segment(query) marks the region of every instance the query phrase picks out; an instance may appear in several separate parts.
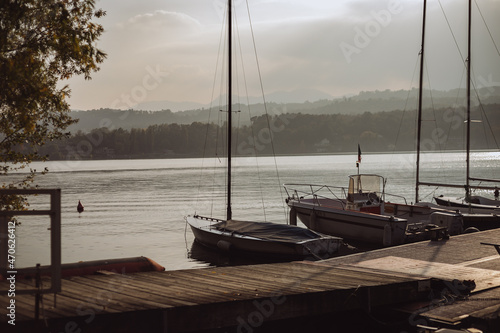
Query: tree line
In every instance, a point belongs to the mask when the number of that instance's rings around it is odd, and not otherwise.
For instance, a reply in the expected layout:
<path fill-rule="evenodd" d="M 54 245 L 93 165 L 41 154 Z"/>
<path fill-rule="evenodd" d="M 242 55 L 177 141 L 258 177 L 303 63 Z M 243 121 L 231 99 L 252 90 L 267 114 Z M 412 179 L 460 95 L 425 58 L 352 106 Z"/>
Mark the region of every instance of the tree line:
<path fill-rule="evenodd" d="M 331 115 L 313 115 L 297 113 L 291 113 L 269 116 L 256 116 L 251 119 L 251 125 L 245 125 L 233 129 L 233 140 L 234 154 L 238 156 L 332 153 L 352 152 L 356 151 L 358 142 L 362 147 L 364 152 L 415 151 L 416 135 L 416 111 L 392 111 L 374 113 L 366 112 L 360 115 L 335 114 Z M 39 148 L 38 155 L 47 155 L 51 160 L 72 159 L 145 158 L 225 156 L 226 137 L 225 124 L 194 122 L 190 124 L 157 124 L 145 128 L 121 129 L 99 128 L 86 133 L 80 131 L 63 140 L 50 142 Z M 465 148 L 465 111 L 460 109 L 443 108 L 438 110 L 426 110 L 423 115 L 421 142 L 422 149 L 427 151 L 450 150 L 460 150 Z M 498 149 L 500 126 L 499 104 L 491 104 L 471 114 L 474 120 L 471 127 L 472 149 Z"/>

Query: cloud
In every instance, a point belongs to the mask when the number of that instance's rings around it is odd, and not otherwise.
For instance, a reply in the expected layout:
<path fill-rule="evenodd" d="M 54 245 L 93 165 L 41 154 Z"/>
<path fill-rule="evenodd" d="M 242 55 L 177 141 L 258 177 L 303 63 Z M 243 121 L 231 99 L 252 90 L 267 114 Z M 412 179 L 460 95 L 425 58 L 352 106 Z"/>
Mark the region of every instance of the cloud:
<path fill-rule="evenodd" d="M 160 31 L 175 33 L 180 31 L 184 33 L 193 33 L 198 32 L 201 28 L 201 24 L 195 19 L 187 14 L 176 12 L 171 12 L 163 10 L 157 10 L 152 13 L 149 13 L 137 15 L 131 18 L 126 23 L 119 23 L 118 26 L 130 31 L 139 31 L 149 33 L 157 33 Z"/>
<path fill-rule="evenodd" d="M 414 73 L 419 58 L 422 17 L 422 1 L 400 1 L 401 10 L 390 12 L 392 1 L 357 0 L 353 1 L 257 0 L 249 4 L 262 79 L 266 93 L 304 88 L 315 88 L 337 96 L 367 90 L 408 89 L 416 85 L 418 76 Z M 148 67 L 161 69 L 169 74 L 154 91 L 148 91 L 147 100 L 193 101 L 207 104 L 210 100 L 221 36 L 225 1 L 177 0 L 168 1 L 148 0 L 140 3 L 130 0 L 125 0 L 120 7 L 108 0 L 106 31 L 100 45 L 109 55 L 101 70 L 88 85 L 72 85 L 75 106 L 93 103 L 92 107 L 107 107 L 112 100 L 141 83 Z M 435 89 L 451 89 L 463 85 L 463 72 L 464 64 L 439 4 L 429 3 L 428 8 L 428 22 L 426 46 L 426 81 Z M 475 76 L 500 83 L 499 57 L 476 7 L 474 11 L 473 67 Z M 251 95 L 257 95 L 260 89 L 245 1 L 234 0 L 243 61 L 238 54 L 237 64 L 245 63 L 247 85 Z M 462 53 L 466 47 L 466 5 L 452 0 L 440 0 Z M 499 45 L 500 23 L 497 19 L 499 12 L 497 0 L 476 1 L 495 41 Z M 349 54 L 341 47 L 348 44 L 356 50 Z M 219 70 L 223 67 L 219 61 Z"/>

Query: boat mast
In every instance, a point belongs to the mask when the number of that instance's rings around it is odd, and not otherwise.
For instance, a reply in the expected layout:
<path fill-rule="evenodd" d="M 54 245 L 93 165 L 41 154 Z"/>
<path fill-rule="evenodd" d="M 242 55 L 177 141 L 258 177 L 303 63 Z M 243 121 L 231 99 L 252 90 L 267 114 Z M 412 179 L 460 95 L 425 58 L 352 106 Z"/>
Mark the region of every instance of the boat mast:
<path fill-rule="evenodd" d="M 467 67 L 467 129 L 466 158 L 466 198 L 468 199 L 470 196 L 470 135 L 471 120 L 470 113 L 470 99 L 471 77 L 471 10 L 472 8 L 471 4 L 471 0 L 469 0 L 468 5 L 468 44 Z"/>
<path fill-rule="evenodd" d="M 466 109 L 467 116 L 466 125 L 466 182 L 465 186 L 466 192 L 466 197 L 469 198 L 471 188 L 487 190 L 496 190 L 497 186 L 474 185 L 470 185 L 470 181 L 500 182 L 500 180 L 479 178 L 470 177 L 470 146 L 471 140 L 470 140 L 471 110 L 470 111 L 471 101 L 470 95 L 471 87 L 471 50 L 472 46 L 471 43 L 472 21 L 472 0 L 468 0 L 468 48 L 466 61 L 467 69 L 467 104 Z M 417 163 L 416 200 L 418 203 L 418 186 L 421 185 L 446 187 L 455 188 L 464 188 L 464 185 L 445 184 L 430 182 L 419 182 L 419 166 L 420 144 L 421 107 L 421 99 L 422 88 L 420 88 L 419 111 L 418 131 L 417 150 Z M 420 73 L 420 87 L 422 87 L 422 77 L 423 59 L 425 23 L 425 14 L 426 0 L 424 0 L 424 26 L 422 36 L 422 48 L 421 55 L 422 53 Z"/>
<path fill-rule="evenodd" d="M 418 116 L 417 135 L 417 145 L 416 168 L 416 178 L 415 201 L 416 203 L 419 202 L 419 194 L 420 176 L 419 178 L 420 166 L 421 135 L 422 117 L 422 106 L 423 86 L 424 64 L 424 49 L 425 37 L 426 15 L 426 5 L 427 1 L 424 0 L 423 9 L 422 37 L 421 45 L 420 58 L 420 66 L 419 89 Z"/>
<path fill-rule="evenodd" d="M 228 92 L 227 103 L 228 107 L 227 114 L 227 179 L 227 212 L 226 216 L 227 220 L 232 220 L 231 199 L 231 171 L 232 129 L 232 1 L 228 0 L 227 22 L 228 28 Z"/>

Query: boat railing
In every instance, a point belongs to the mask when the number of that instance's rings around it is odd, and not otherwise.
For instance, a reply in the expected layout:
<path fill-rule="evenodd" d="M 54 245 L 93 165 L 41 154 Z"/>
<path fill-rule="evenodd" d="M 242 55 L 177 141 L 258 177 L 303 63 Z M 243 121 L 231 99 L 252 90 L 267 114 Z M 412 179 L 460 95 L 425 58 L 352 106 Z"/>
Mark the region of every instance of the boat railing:
<path fill-rule="evenodd" d="M 289 199 L 293 199 L 299 201 L 299 202 L 304 199 L 313 199 L 314 204 L 320 206 L 320 199 L 324 199 L 337 201 L 342 204 L 342 207 L 345 208 L 346 203 L 348 200 L 348 188 L 328 185 L 308 184 L 297 184 L 289 183 L 283 185 Z M 405 197 L 400 195 L 375 191 L 374 193 L 382 200 L 384 201 L 389 198 L 394 198 L 401 199 L 407 205 L 407 201 Z"/>
<path fill-rule="evenodd" d="M 345 198 L 347 198 L 347 188 L 343 187 L 326 185 L 308 184 L 289 184 L 285 184 L 283 185 L 289 199 L 294 199 L 298 201 L 305 199 L 312 198 L 314 203 L 319 206 L 321 205 L 319 200 L 324 199 L 337 201 L 342 204 L 343 209 L 345 205 Z M 299 186 L 302 189 L 298 189 Z"/>
<path fill-rule="evenodd" d="M 387 199 L 388 195 L 389 197 L 393 197 L 398 198 L 403 200 L 406 206 L 408 204 L 406 198 L 404 196 L 393 194 L 388 193 L 384 193 L 384 194 Z"/>

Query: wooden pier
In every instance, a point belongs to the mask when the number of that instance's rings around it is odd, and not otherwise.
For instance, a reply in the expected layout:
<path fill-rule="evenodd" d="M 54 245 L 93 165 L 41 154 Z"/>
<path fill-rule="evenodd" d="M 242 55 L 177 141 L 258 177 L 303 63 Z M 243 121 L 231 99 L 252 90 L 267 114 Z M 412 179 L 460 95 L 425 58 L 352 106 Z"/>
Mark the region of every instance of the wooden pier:
<path fill-rule="evenodd" d="M 0 332 L 103 332 L 193 332 L 197 331 L 248 332 L 276 331 L 276 325 L 281 328 L 289 324 L 288 332 L 297 324 L 307 322 L 308 328 L 329 323 L 331 328 L 359 327 L 362 318 L 386 313 L 397 314 L 407 327 L 412 327 L 424 323 L 430 326 L 444 325 L 451 327 L 480 326 L 485 332 L 499 324 L 500 292 L 500 257 L 495 248 L 481 243 L 499 244 L 500 229 L 452 237 L 446 241 L 428 241 L 314 262 L 298 262 L 127 274 L 127 272 L 103 272 L 99 275 L 76 276 L 62 279 L 62 291 L 55 297 L 51 294 L 42 296 L 39 319 L 35 320 L 35 295 L 15 295 L 15 326 L 9 325 L 9 281 L 0 281 Z M 16 290 L 33 288 L 33 280 L 20 280 L 16 281 Z M 476 287 L 469 296 L 469 285 L 463 284 L 462 280 L 474 280 Z"/>
<path fill-rule="evenodd" d="M 75 331 L 106 331 L 106 327 L 120 327 L 119 332 L 185 332 L 228 327 L 258 328 L 266 321 L 315 315 L 344 310 L 357 309 L 412 300 L 426 299 L 431 287 L 430 279 L 397 274 L 385 274 L 348 266 L 323 266 L 305 262 L 285 263 L 245 266 L 127 274 L 90 275 L 62 279 L 62 292 L 54 299 L 52 295 L 44 295 L 39 324 L 43 328 L 45 321 L 57 332 L 64 331 L 67 324 Z M 19 328 L 25 324 L 31 327 L 34 322 L 35 297 L 30 295 L 16 296 L 16 324 Z M 2 325 L 6 328 L 8 299 L 2 295 L 0 302 Z M 17 288 L 32 287 L 32 283 L 25 283 L 20 280 L 16 282 Z"/>

